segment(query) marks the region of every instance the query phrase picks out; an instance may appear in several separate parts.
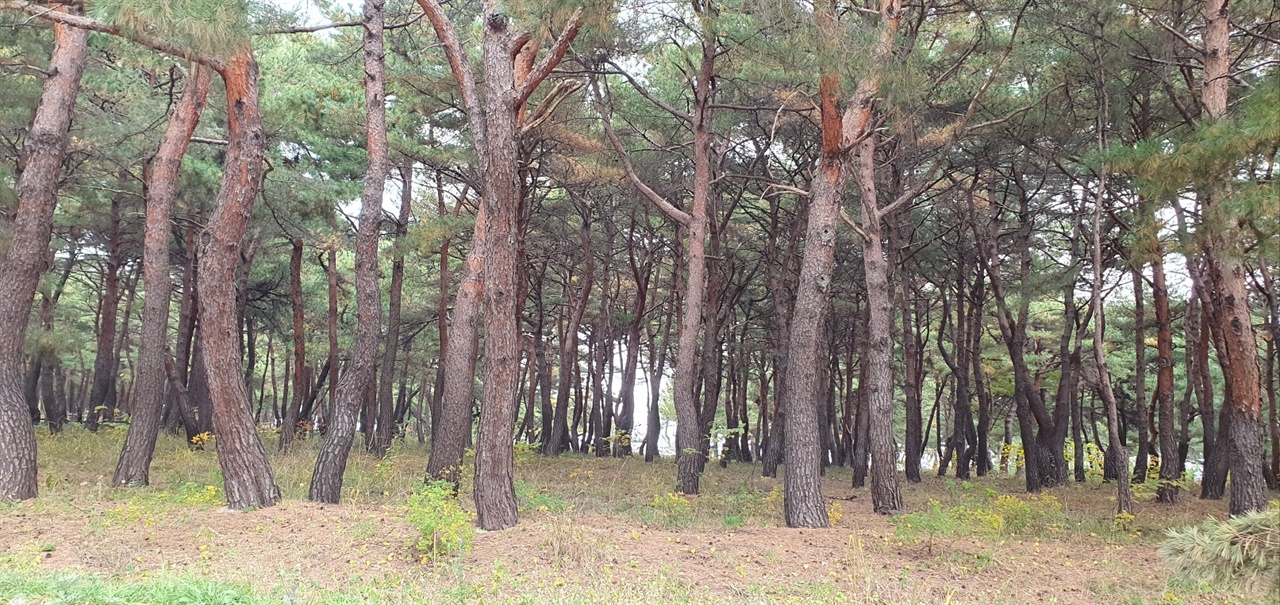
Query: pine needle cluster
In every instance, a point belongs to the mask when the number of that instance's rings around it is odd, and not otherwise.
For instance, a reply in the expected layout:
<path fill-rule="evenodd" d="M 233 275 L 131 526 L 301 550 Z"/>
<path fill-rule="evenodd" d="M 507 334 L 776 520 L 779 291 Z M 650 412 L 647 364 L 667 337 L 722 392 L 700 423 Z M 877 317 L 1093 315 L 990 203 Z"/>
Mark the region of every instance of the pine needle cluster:
<path fill-rule="evenodd" d="M 1201 581 L 1217 586 L 1236 588 L 1245 588 L 1262 585 L 1274 595 L 1280 596 L 1280 509 L 1273 506 L 1269 509 L 1222 520 L 1211 520 L 1199 525 L 1170 531 L 1159 552 L 1179 576 Z"/>

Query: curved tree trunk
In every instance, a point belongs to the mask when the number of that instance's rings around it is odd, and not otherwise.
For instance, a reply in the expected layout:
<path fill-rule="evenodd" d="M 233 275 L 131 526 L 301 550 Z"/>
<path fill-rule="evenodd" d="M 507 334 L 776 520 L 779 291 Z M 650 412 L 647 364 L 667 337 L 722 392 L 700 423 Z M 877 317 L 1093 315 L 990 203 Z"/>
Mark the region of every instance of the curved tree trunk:
<path fill-rule="evenodd" d="M 169 270 L 170 211 L 177 189 L 182 163 L 191 137 L 199 121 L 210 88 L 210 77 L 207 69 L 193 63 L 187 84 L 171 118 L 163 140 L 152 163 L 146 198 L 146 221 L 143 268 L 145 286 L 142 333 L 138 359 L 138 373 L 131 424 L 113 478 L 113 486 L 148 485 L 149 467 L 155 446 L 167 381 L 164 365 L 168 352 L 168 327 L 171 285 Z"/>
<path fill-rule="evenodd" d="M 364 39 L 365 103 L 368 164 L 364 179 L 355 249 L 356 260 L 355 275 L 357 306 L 356 338 L 350 364 L 339 380 L 325 441 L 318 456 L 309 491 L 309 500 L 337 504 L 340 500 L 344 473 L 354 438 L 357 415 L 374 382 L 381 325 L 381 294 L 379 286 L 378 247 L 384 190 L 388 168 L 387 157 L 383 31 L 383 0 L 366 0 L 364 4 Z M 384 374 L 394 374 L 394 364 L 384 367 Z M 386 347 L 394 352 L 395 343 L 388 343 Z"/>
<path fill-rule="evenodd" d="M 21 153 L 21 170 L 16 183 L 17 203 L 11 224 L 5 226 L 7 245 L 0 263 L 0 327 L 0 391 L 0 502 L 34 498 L 37 494 L 36 441 L 23 389 L 23 356 L 28 322 L 40 276 L 48 264 L 53 212 L 56 205 L 57 182 L 85 62 L 88 32 L 55 23 L 54 28 L 55 44 L 40 102 Z M 61 7 L 53 10 L 83 12 L 80 7 Z"/>
<path fill-rule="evenodd" d="M 250 48 L 238 52 L 225 63 L 220 71 L 227 89 L 229 141 L 217 205 L 202 236 L 199 258 L 200 340 L 208 379 L 216 446 L 229 506 L 236 509 L 270 506 L 279 501 L 280 495 L 249 411 L 248 396 L 240 371 L 239 339 L 237 335 L 235 283 L 241 247 L 264 168 L 265 136 L 258 101 L 258 67 Z"/>

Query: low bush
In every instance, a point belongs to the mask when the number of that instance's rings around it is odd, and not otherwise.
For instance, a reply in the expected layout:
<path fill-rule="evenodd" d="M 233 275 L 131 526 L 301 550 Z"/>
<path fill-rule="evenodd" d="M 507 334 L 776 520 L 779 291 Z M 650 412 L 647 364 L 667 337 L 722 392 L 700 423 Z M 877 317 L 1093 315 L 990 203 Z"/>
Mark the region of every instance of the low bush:
<path fill-rule="evenodd" d="M 475 536 L 473 521 L 474 515 L 462 509 L 451 484 L 441 481 L 426 483 L 409 497 L 406 521 L 421 533 L 416 545 L 425 560 L 468 551 Z"/>

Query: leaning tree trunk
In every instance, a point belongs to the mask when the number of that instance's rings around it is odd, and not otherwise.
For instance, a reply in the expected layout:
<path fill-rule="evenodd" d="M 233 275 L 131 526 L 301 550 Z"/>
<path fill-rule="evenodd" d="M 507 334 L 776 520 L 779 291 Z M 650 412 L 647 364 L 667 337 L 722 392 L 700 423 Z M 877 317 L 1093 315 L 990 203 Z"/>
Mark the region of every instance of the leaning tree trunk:
<path fill-rule="evenodd" d="M 0 501 L 28 499 L 37 496 L 36 441 L 23 390 L 23 354 L 29 317 L 40 278 L 49 261 L 48 249 L 56 200 L 57 182 L 85 60 L 88 32 L 58 24 L 54 24 L 55 43 L 39 106 L 27 135 L 20 162 L 22 169 L 16 184 L 17 203 L 11 224 L 4 226 L 7 244 L 0 267 Z M 63 7 L 54 10 L 82 12 L 80 7 Z"/>
<path fill-rule="evenodd" d="M 229 140 L 217 205 L 201 237 L 198 286 L 201 348 L 208 380 L 216 447 L 229 507 L 237 509 L 271 506 L 280 500 L 280 494 L 249 411 L 248 395 L 241 375 L 236 316 L 235 283 L 241 247 L 264 168 L 265 138 L 258 101 L 258 68 L 251 49 L 247 48 L 236 53 L 220 69 L 227 91 Z"/>
<path fill-rule="evenodd" d="M 163 140 L 152 163 L 146 198 L 146 222 L 143 265 L 145 291 L 143 305 L 142 333 L 137 366 L 138 380 L 136 384 L 132 419 L 113 479 L 113 486 L 148 485 L 149 467 L 155 446 L 167 381 L 165 362 L 168 352 L 168 330 L 171 282 L 169 272 L 169 246 L 170 210 L 177 191 L 182 161 L 208 95 L 210 79 L 207 69 L 193 63 L 186 87 L 170 121 Z"/>
<path fill-rule="evenodd" d="M 344 473 L 354 438 L 357 414 L 374 381 L 381 325 L 381 300 L 379 284 L 378 248 L 384 188 L 388 169 L 385 100 L 385 68 L 383 38 L 383 0 L 366 0 L 364 7 L 364 56 L 366 131 L 368 156 L 355 249 L 356 256 L 355 277 L 357 304 L 357 333 L 350 364 L 339 380 L 325 441 L 318 456 L 309 491 L 309 499 L 316 502 L 339 503 Z M 394 375 L 394 364 L 383 369 L 386 374 Z M 394 350 L 396 344 L 388 342 L 387 348 Z"/>

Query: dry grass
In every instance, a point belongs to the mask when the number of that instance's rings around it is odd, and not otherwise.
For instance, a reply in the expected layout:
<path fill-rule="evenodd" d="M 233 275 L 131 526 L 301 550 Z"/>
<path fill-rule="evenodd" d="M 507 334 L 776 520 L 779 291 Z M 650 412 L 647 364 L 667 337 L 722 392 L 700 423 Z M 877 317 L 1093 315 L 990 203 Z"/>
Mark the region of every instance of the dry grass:
<path fill-rule="evenodd" d="M 1155 550 L 1164 529 L 1225 514 L 1225 503 L 1188 499 L 1173 508 L 1140 501 L 1134 521 L 1116 526 L 1110 485 L 1071 485 L 1049 492 L 1060 506 L 1048 514 L 1018 510 L 1020 531 L 985 532 L 966 527 L 934 537 L 931 553 L 924 539 L 871 512 L 868 491 L 851 489 L 848 471 L 831 468 L 823 482 L 826 495 L 841 506 L 842 520 L 831 530 L 792 530 L 781 527 L 781 482 L 759 476 L 759 466 L 708 467 L 700 497 L 675 496 L 673 464 L 573 456 L 548 461 L 521 447 L 516 472 L 523 522 L 511 530 L 478 534 L 471 553 L 425 565 L 413 547 L 416 533 L 403 522 L 408 495 L 420 484 L 427 453 L 413 444 L 398 444 L 384 461 L 355 452 L 349 462 L 342 507 L 304 503 L 317 445 L 314 439 L 270 460 L 286 499 L 280 506 L 241 514 L 222 510 L 221 479 L 213 450 L 191 451 L 177 438 L 161 436 L 149 488 L 111 489 L 108 484 L 124 431 L 112 428 L 94 436 L 74 429 L 61 437 L 40 437 L 41 498 L 0 508 L 0 602 L 23 594 L 29 603 L 52 602 L 58 589 L 68 602 L 155 601 L 172 600 L 166 590 L 195 581 L 208 583 L 210 597 L 181 597 L 189 602 L 373 602 L 418 603 L 453 602 L 590 603 L 605 601 L 795 603 L 1250 603 L 1257 595 L 1222 591 L 1170 578 Z M 1020 480 L 987 478 L 969 483 L 933 478 L 903 488 L 909 510 L 928 511 L 930 499 L 944 509 L 1003 513 L 1024 499 L 994 503 L 999 494 L 1021 495 Z M 470 489 L 464 484 L 461 503 L 470 509 Z M 59 574 L 90 573 L 70 580 Z"/>

